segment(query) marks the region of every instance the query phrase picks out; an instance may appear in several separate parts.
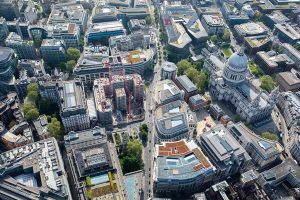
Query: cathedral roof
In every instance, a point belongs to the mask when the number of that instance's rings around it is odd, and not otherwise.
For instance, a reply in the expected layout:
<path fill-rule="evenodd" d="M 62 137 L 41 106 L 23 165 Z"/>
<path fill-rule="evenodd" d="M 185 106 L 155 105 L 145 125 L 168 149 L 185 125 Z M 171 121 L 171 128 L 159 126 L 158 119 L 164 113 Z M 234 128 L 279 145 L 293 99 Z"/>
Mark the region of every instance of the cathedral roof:
<path fill-rule="evenodd" d="M 233 70 L 243 71 L 247 70 L 247 57 L 244 53 L 243 48 L 239 48 L 241 49 L 236 53 L 233 53 L 228 60 L 228 63 L 229 67 L 235 69 Z"/>

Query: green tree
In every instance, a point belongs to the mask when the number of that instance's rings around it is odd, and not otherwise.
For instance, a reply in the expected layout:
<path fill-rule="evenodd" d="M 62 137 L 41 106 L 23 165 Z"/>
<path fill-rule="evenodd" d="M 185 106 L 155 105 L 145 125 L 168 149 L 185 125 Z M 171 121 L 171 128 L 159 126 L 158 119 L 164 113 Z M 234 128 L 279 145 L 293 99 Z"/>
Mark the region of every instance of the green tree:
<path fill-rule="evenodd" d="M 84 36 L 81 36 L 80 39 L 79 43 L 80 47 L 84 47 Z"/>
<path fill-rule="evenodd" d="M 78 49 L 74 48 L 68 48 L 67 52 L 67 56 L 68 60 L 73 60 L 77 61 L 79 59 L 80 55 L 80 51 Z"/>
<path fill-rule="evenodd" d="M 195 64 L 195 68 L 199 71 L 201 71 L 203 69 L 204 61 L 202 60 L 198 60 Z"/>
<path fill-rule="evenodd" d="M 21 110 L 24 114 L 24 115 L 30 110 L 35 108 L 35 106 L 31 103 L 25 103 L 21 105 Z"/>
<path fill-rule="evenodd" d="M 241 119 L 240 115 L 236 115 L 234 118 L 234 122 L 240 122 L 241 120 Z"/>
<path fill-rule="evenodd" d="M 62 70 L 63 71 L 67 70 L 66 69 L 66 63 L 64 62 L 62 62 L 58 64 L 58 68 Z"/>
<path fill-rule="evenodd" d="M 223 34 L 222 39 L 224 42 L 229 42 L 230 40 L 230 33 L 228 29 L 225 29 Z"/>
<path fill-rule="evenodd" d="M 86 177 L 86 181 L 85 181 L 87 186 L 89 186 L 87 187 L 91 186 L 91 178 L 92 177 L 88 176 Z"/>
<path fill-rule="evenodd" d="M 143 123 L 139 128 L 140 131 L 143 131 L 148 132 L 148 128 L 147 124 Z"/>
<path fill-rule="evenodd" d="M 203 71 L 202 71 L 199 73 L 198 74 L 196 78 L 196 84 L 200 91 L 203 93 L 207 90 L 209 81 L 209 77 L 207 73 Z"/>
<path fill-rule="evenodd" d="M 60 121 L 56 120 L 58 119 L 54 117 L 50 119 L 52 120 L 50 121 L 52 122 L 48 123 L 48 127 L 50 134 L 54 137 L 59 140 L 60 139 L 62 135 L 61 136 L 62 131 L 61 129 L 62 129 Z"/>
<path fill-rule="evenodd" d="M 35 35 L 33 38 L 33 40 L 35 48 L 40 48 L 40 47 L 42 43 L 42 39 L 40 35 Z"/>
<path fill-rule="evenodd" d="M 68 62 L 67 60 L 66 67 L 67 71 L 70 73 L 72 73 L 74 68 L 76 65 L 76 64 L 75 60 L 69 60 Z"/>
<path fill-rule="evenodd" d="M 193 82 L 197 80 L 198 78 L 198 71 L 193 67 L 188 68 L 187 70 L 185 70 L 184 74 L 188 76 Z"/>
<path fill-rule="evenodd" d="M 32 102 L 36 102 L 38 98 L 38 92 L 36 91 L 29 91 L 27 95 L 28 100 Z"/>
<path fill-rule="evenodd" d="M 271 140 L 278 141 L 278 136 L 276 134 L 268 132 L 265 132 L 261 134 L 261 136 L 267 139 Z"/>
<path fill-rule="evenodd" d="M 152 16 L 148 15 L 150 16 L 148 16 L 145 18 L 146 22 L 148 25 L 153 24 L 153 20 L 154 21 Z"/>
<path fill-rule="evenodd" d="M 257 77 L 260 77 L 264 75 L 263 71 L 255 64 L 251 61 L 249 61 L 248 64 L 249 68 L 251 73 Z"/>
<path fill-rule="evenodd" d="M 58 113 L 58 105 L 55 103 L 50 102 L 50 100 L 45 98 L 41 98 L 38 103 L 39 107 L 38 106 L 40 114 L 50 115 Z M 51 117 L 49 121 L 50 123 L 51 121 Z M 49 109 L 50 108 L 52 109 Z"/>
<path fill-rule="evenodd" d="M 261 84 L 260 86 L 262 89 L 268 91 L 266 92 L 270 92 L 275 88 L 275 84 L 276 84 L 274 80 L 273 80 L 271 76 L 267 75 L 262 75 L 264 76 L 260 77 Z"/>
<path fill-rule="evenodd" d="M 187 59 L 183 59 L 181 60 L 176 64 L 178 69 L 178 75 L 183 75 L 185 71 L 189 68 L 193 67 L 193 66 Z"/>
<path fill-rule="evenodd" d="M 264 16 L 261 12 L 257 11 L 254 16 L 254 21 L 259 22 L 257 21 L 261 22 L 263 20 L 263 16 Z"/>
<path fill-rule="evenodd" d="M 29 121 L 32 121 L 38 118 L 39 117 L 39 113 L 37 109 L 38 108 L 33 108 L 29 110 L 27 110 L 29 111 L 25 113 L 25 119 Z"/>
<path fill-rule="evenodd" d="M 141 159 L 142 151 L 142 146 L 140 142 L 141 141 L 135 140 L 133 141 L 129 141 L 126 146 L 126 152 L 128 155 L 132 155 L 137 158 L 140 159 Z"/>
<path fill-rule="evenodd" d="M 13 120 L 9 123 L 8 128 L 10 129 L 14 126 L 16 125 L 16 121 L 14 120 Z"/>
<path fill-rule="evenodd" d="M 148 137 L 148 132 L 144 131 L 140 131 L 139 134 L 140 137 L 142 141 L 145 141 L 143 142 L 147 141 Z"/>
<path fill-rule="evenodd" d="M 214 43 L 216 43 L 218 40 L 217 35 L 213 35 L 210 37 L 210 41 Z"/>
<path fill-rule="evenodd" d="M 31 83 L 27 85 L 27 89 L 26 87 L 28 93 L 31 91 L 39 91 L 39 88 L 37 83 Z"/>
<path fill-rule="evenodd" d="M 93 197 L 93 193 L 91 189 L 88 189 L 87 192 L 88 199 L 91 200 Z"/>
<path fill-rule="evenodd" d="M 119 162 L 121 162 L 122 170 L 124 174 L 139 170 L 141 169 L 141 162 L 136 157 L 132 156 L 126 156 Z"/>

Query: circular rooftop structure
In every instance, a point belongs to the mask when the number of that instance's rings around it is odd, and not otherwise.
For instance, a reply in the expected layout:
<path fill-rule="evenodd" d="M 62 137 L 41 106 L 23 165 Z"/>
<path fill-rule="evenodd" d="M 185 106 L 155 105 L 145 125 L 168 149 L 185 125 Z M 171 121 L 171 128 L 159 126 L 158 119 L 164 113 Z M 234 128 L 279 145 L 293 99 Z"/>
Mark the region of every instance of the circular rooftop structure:
<path fill-rule="evenodd" d="M 164 62 L 162 65 L 163 70 L 168 72 L 172 72 L 177 70 L 177 67 L 174 63 L 170 62 Z"/>
<path fill-rule="evenodd" d="M 17 59 L 14 53 L 13 49 L 5 47 L 0 47 L 0 80 L 5 81 L 10 79 L 13 75 L 15 71 L 17 64 Z"/>
<path fill-rule="evenodd" d="M 247 61 L 247 57 L 244 53 L 243 47 L 242 49 L 241 47 L 237 53 L 233 53 L 228 60 L 223 71 L 223 78 L 232 83 L 239 83 L 244 81 L 246 77 L 248 69 Z"/>

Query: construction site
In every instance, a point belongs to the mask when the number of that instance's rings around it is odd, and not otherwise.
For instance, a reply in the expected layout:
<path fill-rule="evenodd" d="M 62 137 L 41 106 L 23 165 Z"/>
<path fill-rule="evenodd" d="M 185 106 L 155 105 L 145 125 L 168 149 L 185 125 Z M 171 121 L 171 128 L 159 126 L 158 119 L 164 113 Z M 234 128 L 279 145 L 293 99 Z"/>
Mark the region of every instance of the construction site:
<path fill-rule="evenodd" d="M 111 75 L 107 78 L 99 78 L 94 81 L 94 88 L 93 88 L 96 107 L 98 118 L 101 126 L 108 128 L 125 125 L 133 122 L 143 120 L 144 118 L 144 110 L 143 106 L 144 94 L 144 85 L 142 81 L 142 77 L 138 74 L 134 74 L 124 75 L 124 72 L 119 75 Z"/>

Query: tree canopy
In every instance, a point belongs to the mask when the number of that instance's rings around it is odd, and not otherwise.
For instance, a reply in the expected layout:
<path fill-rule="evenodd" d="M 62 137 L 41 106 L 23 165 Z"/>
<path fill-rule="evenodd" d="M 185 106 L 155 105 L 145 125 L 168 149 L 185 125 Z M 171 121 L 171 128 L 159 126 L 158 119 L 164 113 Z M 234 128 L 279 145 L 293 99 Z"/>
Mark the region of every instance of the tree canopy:
<path fill-rule="evenodd" d="M 218 40 L 217 35 L 213 35 L 210 37 L 210 41 L 214 43 L 216 43 Z"/>
<path fill-rule="evenodd" d="M 26 90 L 27 88 L 27 92 L 34 91 L 39 91 L 39 88 L 37 83 L 30 83 L 29 85 L 28 83 Z"/>
<path fill-rule="evenodd" d="M 72 60 L 77 61 L 79 59 L 80 55 L 80 51 L 78 49 L 74 48 L 68 48 L 67 51 L 67 56 L 68 60 Z"/>
<path fill-rule="evenodd" d="M 67 60 L 66 67 L 67 71 L 71 73 L 72 73 L 74 68 L 76 65 L 76 64 L 75 60 L 69 60 L 68 62 Z"/>
<path fill-rule="evenodd" d="M 271 140 L 278 141 L 278 136 L 276 134 L 268 132 L 265 132 L 261 134 L 261 136 L 267 139 Z"/>
<path fill-rule="evenodd" d="M 29 109 L 25 114 L 24 112 L 25 116 L 25 119 L 29 121 L 32 121 L 38 118 L 39 116 L 39 110 L 38 112 L 37 108 L 33 107 L 35 108 Z"/>
<path fill-rule="evenodd" d="M 272 77 L 268 75 L 264 75 L 260 77 L 261 84 L 260 86 L 262 89 L 268 91 L 266 92 L 271 92 L 275 87 L 276 83 L 275 82 L 272 78 Z"/>
<path fill-rule="evenodd" d="M 147 25 L 153 24 L 154 20 L 152 16 L 148 16 L 145 18 L 147 24 L 149 24 Z"/>
<path fill-rule="evenodd" d="M 230 40 L 230 33 L 228 29 L 225 29 L 223 34 L 222 39 L 224 42 L 229 42 Z"/>
<path fill-rule="evenodd" d="M 51 135 L 57 139 L 60 139 L 62 135 L 61 136 L 62 131 L 61 131 L 62 129 L 60 121 L 57 120 L 57 118 L 53 117 L 52 116 L 51 121 L 52 122 L 48 123 L 48 128 Z"/>
<path fill-rule="evenodd" d="M 120 156 L 120 161 L 122 168 L 123 174 L 135 171 L 141 169 L 143 164 L 142 161 L 142 146 L 140 142 L 141 141 L 135 140 L 133 141 L 129 141 L 122 151 L 121 155 Z"/>

